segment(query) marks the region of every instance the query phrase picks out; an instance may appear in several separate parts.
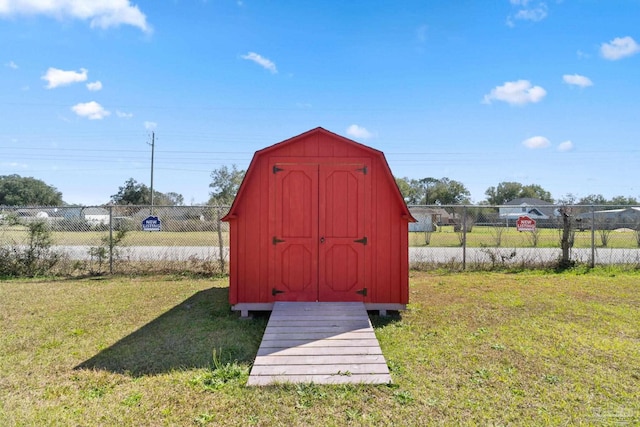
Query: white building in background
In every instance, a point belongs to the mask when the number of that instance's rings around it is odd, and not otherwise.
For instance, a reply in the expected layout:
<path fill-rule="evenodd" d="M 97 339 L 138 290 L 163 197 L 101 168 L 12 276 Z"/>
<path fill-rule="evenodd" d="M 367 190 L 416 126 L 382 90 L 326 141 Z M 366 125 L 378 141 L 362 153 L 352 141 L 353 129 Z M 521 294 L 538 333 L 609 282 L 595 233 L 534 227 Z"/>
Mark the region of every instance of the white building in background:
<path fill-rule="evenodd" d="M 640 207 L 624 207 L 626 208 L 604 210 L 600 210 L 592 212 L 585 212 L 580 214 L 575 217 L 584 224 L 582 228 L 590 228 L 590 224 L 593 219 L 596 229 L 607 229 L 628 228 L 634 230 L 640 230 Z"/>
<path fill-rule="evenodd" d="M 109 224 L 109 211 L 106 209 L 98 207 L 89 207 L 82 210 L 82 214 L 84 218 L 88 223 L 92 225 L 96 225 L 100 224 L 107 225 Z"/>
<path fill-rule="evenodd" d="M 499 208 L 499 217 L 508 220 L 516 220 L 521 216 L 527 216 L 535 220 L 545 220 L 557 217 L 558 215 L 558 207 L 552 203 L 540 199 L 532 198 L 519 198 L 508 202 Z"/>

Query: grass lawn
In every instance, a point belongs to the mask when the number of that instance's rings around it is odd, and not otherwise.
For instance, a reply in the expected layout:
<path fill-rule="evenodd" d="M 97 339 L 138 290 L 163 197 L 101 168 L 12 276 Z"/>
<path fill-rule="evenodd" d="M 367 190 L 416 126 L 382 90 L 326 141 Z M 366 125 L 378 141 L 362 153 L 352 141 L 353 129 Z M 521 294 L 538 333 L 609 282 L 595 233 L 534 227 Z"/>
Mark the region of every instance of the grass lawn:
<path fill-rule="evenodd" d="M 240 320 L 228 310 L 226 281 L 164 276 L 69 280 L 13 280 L 0 283 L 0 426 L 27 425 L 197 425 L 318 426 L 367 425 L 639 425 L 640 419 L 640 273 L 601 270 L 578 273 L 411 273 L 411 302 L 408 312 L 387 318 L 371 316 L 394 380 L 393 386 L 342 386 L 286 385 L 248 389 L 244 385 L 268 318 Z"/>

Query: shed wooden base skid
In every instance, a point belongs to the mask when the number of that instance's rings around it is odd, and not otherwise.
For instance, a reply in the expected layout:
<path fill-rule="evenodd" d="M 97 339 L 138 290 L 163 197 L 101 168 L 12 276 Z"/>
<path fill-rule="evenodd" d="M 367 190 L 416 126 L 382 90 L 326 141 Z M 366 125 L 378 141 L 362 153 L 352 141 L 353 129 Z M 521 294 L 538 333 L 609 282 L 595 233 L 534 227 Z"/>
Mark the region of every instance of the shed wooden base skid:
<path fill-rule="evenodd" d="M 347 384 L 389 384 L 391 380 L 388 368 L 363 303 L 353 302 L 275 302 L 271 315 L 247 384 L 251 386 L 257 386 L 281 383 Z"/>
<path fill-rule="evenodd" d="M 250 318 L 250 312 L 268 311 L 272 311 L 275 303 L 239 303 L 232 306 L 230 310 L 240 312 L 242 318 Z M 381 316 L 386 316 L 389 311 L 405 311 L 407 306 L 405 304 L 391 303 L 364 303 L 366 311 L 375 311 Z"/>

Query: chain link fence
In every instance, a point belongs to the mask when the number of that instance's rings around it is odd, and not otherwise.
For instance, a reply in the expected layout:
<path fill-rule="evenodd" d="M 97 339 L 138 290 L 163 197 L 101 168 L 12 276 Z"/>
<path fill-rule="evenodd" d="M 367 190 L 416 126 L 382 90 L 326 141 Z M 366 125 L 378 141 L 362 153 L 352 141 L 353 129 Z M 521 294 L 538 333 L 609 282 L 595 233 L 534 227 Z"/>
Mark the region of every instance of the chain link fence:
<path fill-rule="evenodd" d="M 481 206 L 410 206 L 410 210 L 418 222 L 409 225 L 411 262 L 414 268 L 445 267 L 453 269 L 480 268 L 494 268 L 502 266 L 515 266 L 530 267 L 581 264 L 594 265 L 616 264 L 640 267 L 640 208 L 625 206 L 586 206 L 582 205 L 562 206 L 549 204 L 543 205 L 524 205 Z"/>
<path fill-rule="evenodd" d="M 227 206 L 87 206 L 83 207 L 0 207 L 0 262 L 5 263 L 11 257 L 28 261 L 36 256 L 56 258 L 56 271 L 61 274 L 90 274 L 188 271 L 192 273 L 225 274 L 228 257 L 228 224 L 219 220 L 229 211 Z M 44 229 L 33 227 L 37 224 L 44 224 Z"/>
<path fill-rule="evenodd" d="M 208 274 L 222 274 L 226 272 L 228 256 L 228 224 L 220 221 L 228 210 L 228 206 L 86 206 L 82 207 L 0 207 L 0 275 L 10 275 L 14 272 L 46 274 L 56 273 L 65 275 L 84 274 L 167 272 L 184 272 Z M 624 206 L 587 206 L 529 205 L 477 206 L 410 206 L 410 210 L 417 221 L 409 226 L 410 266 L 419 269 L 443 268 L 454 270 L 514 267 L 528 268 L 576 263 L 589 265 L 620 264 L 640 268 L 640 208 Z"/>

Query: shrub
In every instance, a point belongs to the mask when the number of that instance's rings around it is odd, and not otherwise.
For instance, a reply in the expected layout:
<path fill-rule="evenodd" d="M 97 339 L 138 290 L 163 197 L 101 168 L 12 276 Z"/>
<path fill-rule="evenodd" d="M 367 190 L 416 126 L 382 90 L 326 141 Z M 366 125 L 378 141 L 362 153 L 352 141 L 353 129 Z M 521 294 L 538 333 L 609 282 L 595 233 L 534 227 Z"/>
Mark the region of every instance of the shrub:
<path fill-rule="evenodd" d="M 52 241 L 51 230 L 48 223 L 43 221 L 32 221 L 22 225 L 27 228 L 28 238 L 26 245 L 13 245 L 0 247 L 0 276 L 11 277 L 25 276 L 30 277 L 45 275 L 57 264 L 60 259 L 59 255 L 51 250 Z M 15 223 L 19 223 L 18 219 Z"/>

